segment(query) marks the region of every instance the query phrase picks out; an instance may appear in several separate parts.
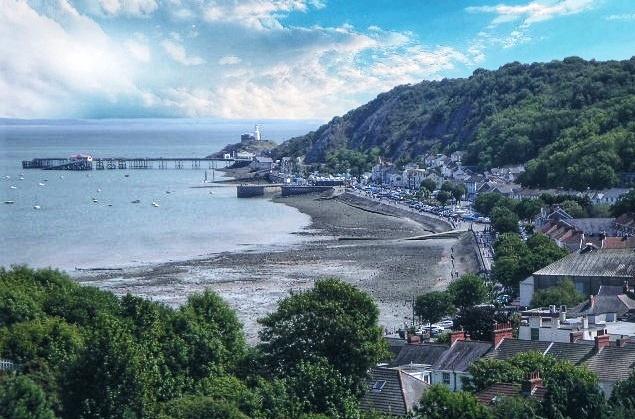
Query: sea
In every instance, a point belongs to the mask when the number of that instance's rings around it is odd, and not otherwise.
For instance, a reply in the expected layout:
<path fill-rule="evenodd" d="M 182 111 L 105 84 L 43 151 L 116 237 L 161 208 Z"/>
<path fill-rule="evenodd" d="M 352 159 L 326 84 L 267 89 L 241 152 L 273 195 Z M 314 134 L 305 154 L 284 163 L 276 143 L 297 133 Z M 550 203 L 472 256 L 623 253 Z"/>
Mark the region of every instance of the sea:
<path fill-rule="evenodd" d="M 223 180 L 223 173 L 202 164 L 200 169 L 192 169 L 188 162 L 183 169 L 146 169 L 75 171 L 46 171 L 38 169 L 22 169 L 21 161 L 39 157 L 66 157 L 79 153 L 100 157 L 203 157 L 219 150 L 227 144 L 239 142 L 241 133 L 253 130 L 253 122 L 186 119 L 142 119 L 138 120 L 91 120 L 47 121 L 1 120 L 0 126 L 0 266 L 24 264 L 34 267 L 51 267 L 69 271 L 85 269 L 127 267 L 207 257 L 221 252 L 286 247 L 304 240 L 297 233 L 310 224 L 310 218 L 296 209 L 261 198 L 237 199 L 235 187 L 195 188 L 202 185 L 206 171 L 208 179 Z M 317 128 L 317 121 L 265 121 L 262 125 L 263 138 L 280 142 Z"/>

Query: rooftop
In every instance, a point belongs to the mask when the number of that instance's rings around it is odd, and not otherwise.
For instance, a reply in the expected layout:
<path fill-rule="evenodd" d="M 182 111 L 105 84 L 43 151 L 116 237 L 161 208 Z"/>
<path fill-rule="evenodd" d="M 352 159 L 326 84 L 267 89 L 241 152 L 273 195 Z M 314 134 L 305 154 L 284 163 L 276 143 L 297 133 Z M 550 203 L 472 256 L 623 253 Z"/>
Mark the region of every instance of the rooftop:
<path fill-rule="evenodd" d="M 378 367 L 370 370 L 366 391 L 360 402 L 361 409 L 367 411 L 374 411 L 388 415 L 405 416 L 420 399 L 423 393 L 428 386 L 426 383 L 398 370 L 386 368 Z"/>
<path fill-rule="evenodd" d="M 433 364 L 432 369 L 437 370 L 464 372 L 467 371 L 471 363 L 482 357 L 492 348 L 492 344 L 488 342 L 472 341 L 465 341 L 461 340 L 455 342 L 448 350 L 444 352 L 440 358 Z"/>
<path fill-rule="evenodd" d="M 391 363 L 392 366 L 400 366 L 412 364 L 417 364 L 432 365 L 449 349 L 449 345 L 433 344 L 408 344 L 401 347 L 401 349 L 399 353 Z"/>
<path fill-rule="evenodd" d="M 533 273 L 533 275 L 538 276 L 607 277 L 615 277 L 629 279 L 635 276 L 635 251 L 632 249 L 600 249 L 588 250 L 584 249 L 578 252 L 575 252 Z"/>

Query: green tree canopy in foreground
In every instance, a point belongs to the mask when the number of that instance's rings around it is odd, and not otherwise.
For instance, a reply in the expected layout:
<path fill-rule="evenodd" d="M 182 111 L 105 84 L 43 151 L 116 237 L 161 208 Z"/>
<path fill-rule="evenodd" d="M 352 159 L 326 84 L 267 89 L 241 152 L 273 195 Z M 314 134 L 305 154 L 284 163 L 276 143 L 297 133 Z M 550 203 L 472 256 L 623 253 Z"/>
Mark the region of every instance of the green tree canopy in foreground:
<path fill-rule="evenodd" d="M 475 274 L 468 273 L 463 275 L 458 279 L 454 281 L 449 285 L 447 290 L 451 297 L 453 305 L 459 308 L 465 308 L 483 303 L 486 299 L 488 295 L 488 290 L 482 278 Z"/>
<path fill-rule="evenodd" d="M 628 193 L 620 197 L 618 201 L 611 207 L 611 212 L 614 217 L 617 217 L 623 214 L 631 212 L 635 212 L 635 189 L 631 189 Z"/>

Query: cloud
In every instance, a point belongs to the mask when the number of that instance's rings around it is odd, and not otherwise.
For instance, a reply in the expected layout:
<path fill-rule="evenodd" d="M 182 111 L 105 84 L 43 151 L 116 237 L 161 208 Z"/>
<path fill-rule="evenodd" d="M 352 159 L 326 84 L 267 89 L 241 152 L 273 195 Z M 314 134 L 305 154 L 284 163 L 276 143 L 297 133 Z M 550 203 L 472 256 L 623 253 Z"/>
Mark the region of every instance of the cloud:
<path fill-rule="evenodd" d="M 465 10 L 471 13 L 490 13 L 496 15 L 490 25 L 495 26 L 503 23 L 521 20 L 523 26 L 529 26 L 535 23 L 549 20 L 559 16 L 576 14 L 591 9 L 593 5 L 593 0 L 560 0 L 552 1 L 545 0 L 541 1 L 534 1 L 526 4 L 514 5 L 499 4 L 494 6 L 479 6 L 467 7 Z"/>
<path fill-rule="evenodd" d="M 82 103 L 96 97 L 103 101 L 113 103 L 123 95 L 134 94 L 136 89 L 133 79 L 135 69 L 127 61 L 119 45 L 111 40 L 94 21 L 82 15 L 65 0 L 49 3 L 42 13 L 37 13 L 26 1 L 0 0 L 0 40 L 0 69 L 0 115 L 12 117 L 49 117 L 81 114 Z"/>
<path fill-rule="evenodd" d="M 146 63 L 150 61 L 150 55 L 151 57 L 150 49 L 148 45 L 147 40 L 143 34 L 139 33 L 135 33 L 131 39 L 124 41 L 124 45 L 131 55 L 135 59 L 141 62 Z"/>
<path fill-rule="evenodd" d="M 612 21 L 631 21 L 635 20 L 635 13 L 628 13 L 624 14 L 615 14 L 605 17 L 605 20 Z"/>
<path fill-rule="evenodd" d="M 185 49 L 178 41 L 174 40 L 169 40 L 165 39 L 161 44 L 167 54 L 174 60 L 186 66 L 192 66 L 204 64 L 205 60 L 200 57 L 196 56 L 190 56 L 186 53 Z"/>
<path fill-rule="evenodd" d="M 340 114 L 399 84 L 418 82 L 424 78 L 439 78 L 444 71 L 454 68 L 457 64 L 470 62 L 469 58 L 455 49 L 447 46 L 423 47 L 412 36 L 379 29 L 368 35 L 355 32 L 352 27 L 324 28 L 315 27 L 302 35 L 312 43 L 294 52 L 294 60 L 288 60 L 273 53 L 274 60 L 268 66 L 235 64 L 214 87 L 177 87 L 158 92 L 153 102 L 153 106 L 175 109 L 187 116 L 203 116 L 214 115 L 226 118 L 247 118 L 257 116 L 263 118 L 328 118 Z"/>
<path fill-rule="evenodd" d="M 282 28 L 279 18 L 287 15 L 292 12 L 306 12 L 311 8 L 320 8 L 324 7 L 324 3 L 320 1 L 310 0 L 225 0 L 223 1 L 213 1 L 203 6 L 202 10 L 205 21 L 212 22 L 235 23 L 251 28 L 258 29 L 278 29 Z"/>
<path fill-rule="evenodd" d="M 158 4 L 157 0 L 98 0 L 99 5 L 103 13 L 110 16 L 123 15 L 140 17 L 144 17 L 150 15 L 158 8 Z"/>
<path fill-rule="evenodd" d="M 231 65 L 238 64 L 242 61 L 239 57 L 230 55 L 231 56 L 225 56 L 220 59 L 219 59 L 218 63 L 221 65 Z"/>

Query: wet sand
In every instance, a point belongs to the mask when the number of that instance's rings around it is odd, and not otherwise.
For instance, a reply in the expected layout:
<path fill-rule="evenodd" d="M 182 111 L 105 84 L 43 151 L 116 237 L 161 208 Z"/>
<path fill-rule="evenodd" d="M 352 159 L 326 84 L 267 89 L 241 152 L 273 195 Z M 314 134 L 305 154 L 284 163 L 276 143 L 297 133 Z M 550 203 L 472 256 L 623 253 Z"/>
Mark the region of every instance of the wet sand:
<path fill-rule="evenodd" d="M 188 295 L 208 288 L 220 294 L 237 312 L 244 324 L 248 339 L 253 341 L 257 335 L 257 319 L 274 310 L 278 300 L 293 291 L 307 289 L 320 277 L 335 276 L 354 284 L 374 297 L 380 309 L 380 323 L 389 330 L 394 330 L 409 321 L 412 309 L 410 301 L 418 294 L 447 287 L 453 270 L 463 273 L 479 270 L 471 233 L 462 233 L 457 236 L 423 240 L 406 240 L 406 238 L 449 230 L 447 224 L 422 216 L 408 216 L 403 212 L 384 207 L 363 199 L 347 195 L 326 199 L 316 194 L 283 198 L 279 197 L 273 200 L 296 208 L 312 217 L 312 225 L 300 233 L 306 240 L 303 244 L 290 247 L 217 254 L 209 258 L 126 269 L 122 272 L 73 273 L 78 281 L 110 290 L 120 295 L 128 292 L 175 306 L 183 303 Z"/>

